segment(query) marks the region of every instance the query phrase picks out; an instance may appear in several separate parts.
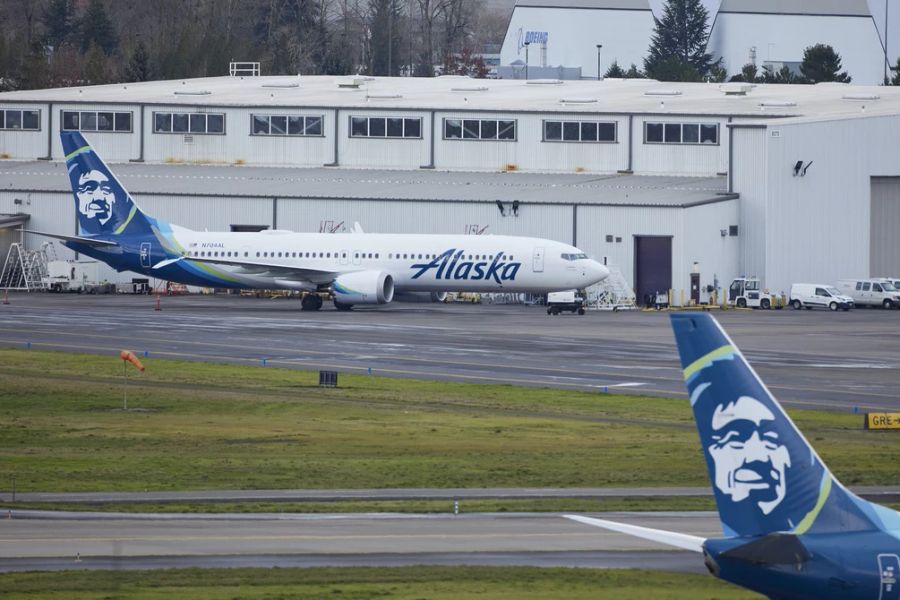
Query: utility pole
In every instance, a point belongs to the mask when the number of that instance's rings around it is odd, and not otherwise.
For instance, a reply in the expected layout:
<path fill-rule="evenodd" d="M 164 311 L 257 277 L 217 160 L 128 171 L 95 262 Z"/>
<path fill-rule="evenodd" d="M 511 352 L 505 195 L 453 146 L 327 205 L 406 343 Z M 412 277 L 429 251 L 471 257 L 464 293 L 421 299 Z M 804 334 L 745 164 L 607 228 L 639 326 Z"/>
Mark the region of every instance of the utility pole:
<path fill-rule="evenodd" d="M 601 61 L 602 44 L 596 44 L 597 50 L 597 79 L 598 81 L 602 80 L 602 59 Z"/>
<path fill-rule="evenodd" d="M 525 70 L 525 79 L 528 80 L 529 78 L 528 70 L 529 68 L 529 48 L 530 42 L 525 40 L 524 44 L 526 53 Z"/>
<path fill-rule="evenodd" d="M 888 57 L 888 28 L 889 0 L 885 0 L 885 10 L 884 33 L 884 54 L 885 58 L 884 73 L 884 84 L 886 87 L 890 83 L 888 76 L 890 69 L 890 65 Z"/>

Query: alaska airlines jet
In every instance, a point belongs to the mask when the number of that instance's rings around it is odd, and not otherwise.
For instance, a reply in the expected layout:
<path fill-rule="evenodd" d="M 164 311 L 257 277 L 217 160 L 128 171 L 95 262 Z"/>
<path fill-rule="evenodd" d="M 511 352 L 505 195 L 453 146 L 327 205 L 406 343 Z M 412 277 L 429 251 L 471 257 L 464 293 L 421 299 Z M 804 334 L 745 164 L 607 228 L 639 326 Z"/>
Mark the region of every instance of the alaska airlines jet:
<path fill-rule="evenodd" d="M 858 498 L 837 481 L 715 319 L 707 314 L 676 314 L 671 316 L 684 374 L 725 538 L 709 539 L 580 516 L 568 516 L 574 520 L 704 554 L 705 565 L 714 576 L 778 600 L 899 600 L 900 592 L 900 513 Z"/>
<path fill-rule="evenodd" d="M 283 289 L 310 292 L 330 291 L 336 308 L 345 310 L 356 304 L 383 304 L 391 301 L 395 293 L 450 292 L 547 292 L 586 287 L 607 278 L 609 270 L 573 246 L 544 239 L 507 236 L 416 235 L 412 234 L 313 234 L 274 230 L 258 232 L 197 232 L 145 215 L 97 154 L 79 132 L 61 132 L 61 139 L 75 202 L 79 231 L 77 236 L 30 232 L 60 239 L 68 248 L 102 261 L 120 271 L 131 271 L 172 282 L 215 288 Z M 302 303 L 303 310 L 318 310 L 322 305 L 321 295 L 305 294 Z"/>

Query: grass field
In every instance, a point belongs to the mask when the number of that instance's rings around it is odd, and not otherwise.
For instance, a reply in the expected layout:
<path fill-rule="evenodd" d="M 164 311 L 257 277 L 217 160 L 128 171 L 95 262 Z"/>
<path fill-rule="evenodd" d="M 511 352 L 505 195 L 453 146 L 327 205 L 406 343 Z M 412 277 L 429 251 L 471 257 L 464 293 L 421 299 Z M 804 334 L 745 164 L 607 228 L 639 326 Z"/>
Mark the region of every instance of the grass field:
<path fill-rule="evenodd" d="M 314 373 L 283 369 L 145 359 L 147 372 L 129 377 L 129 411 L 122 411 L 122 364 L 119 358 L 5 349 L 0 352 L 0 489 L 14 476 L 19 491 L 435 487 L 608 486 L 708 485 L 687 400 L 651 398 L 568 391 L 402 380 L 342 374 L 338 389 L 318 388 Z M 793 410 L 795 420 L 842 482 L 849 485 L 900 483 L 895 459 L 900 449 L 899 437 L 862 431 L 860 415 Z"/>
<path fill-rule="evenodd" d="M 716 580 L 710 576 L 673 574 L 631 570 L 608 570 L 462 567 L 417 567 L 413 568 L 358 568 L 183 570 L 132 572 L 126 571 L 0 574 L 0 587 L 7 598 L 84 600 L 97 599 L 168 600 L 172 598 L 248 600 L 254 599 L 429 600 L 497 600 L 513 598 L 520 600 L 642 600 L 646 598 L 680 600 L 727 599 L 732 600 L 757 599 L 762 597 Z"/>

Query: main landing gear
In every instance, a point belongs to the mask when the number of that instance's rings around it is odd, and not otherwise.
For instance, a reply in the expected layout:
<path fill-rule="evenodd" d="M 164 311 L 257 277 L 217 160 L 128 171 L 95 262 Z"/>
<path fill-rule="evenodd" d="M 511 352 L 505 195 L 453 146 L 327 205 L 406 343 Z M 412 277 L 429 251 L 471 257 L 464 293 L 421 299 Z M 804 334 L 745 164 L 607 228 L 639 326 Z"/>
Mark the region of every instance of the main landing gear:
<path fill-rule="evenodd" d="M 323 306 L 323 301 L 320 295 L 316 294 L 307 294 L 303 296 L 301 303 L 301 310 L 306 311 L 318 311 Z"/>

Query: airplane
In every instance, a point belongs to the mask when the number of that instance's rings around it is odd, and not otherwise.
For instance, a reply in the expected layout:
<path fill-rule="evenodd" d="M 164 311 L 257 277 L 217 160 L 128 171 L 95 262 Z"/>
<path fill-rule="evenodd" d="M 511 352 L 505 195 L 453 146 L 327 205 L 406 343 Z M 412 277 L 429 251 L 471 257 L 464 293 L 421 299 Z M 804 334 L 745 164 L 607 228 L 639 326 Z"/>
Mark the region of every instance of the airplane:
<path fill-rule="evenodd" d="M 319 310 L 324 302 L 318 292 L 331 292 L 336 309 L 349 310 L 353 305 L 385 304 L 402 295 L 432 293 L 436 299 L 446 292 L 548 292 L 587 287 L 608 277 L 608 269 L 573 246 L 545 239 L 495 235 L 368 234 L 357 232 L 345 234 L 298 233 L 279 230 L 255 232 L 202 232 L 190 230 L 149 216 L 142 211 L 81 133 L 64 131 L 60 135 L 75 202 L 79 235 L 73 236 L 26 230 L 22 231 L 59 239 L 68 248 L 106 263 L 119 271 L 132 271 L 163 280 L 195 286 L 241 289 L 283 289 L 307 292 L 300 303 L 303 310 Z"/>
<path fill-rule="evenodd" d="M 569 519 L 703 554 L 705 566 L 714 576 L 757 592 L 774 600 L 820 600 L 837 599 L 900 600 L 900 513 L 859 498 L 839 483 L 765 386 L 734 343 L 711 314 L 672 314 L 671 318 L 684 376 L 725 537 L 710 539 L 578 515 L 567 515 Z"/>

